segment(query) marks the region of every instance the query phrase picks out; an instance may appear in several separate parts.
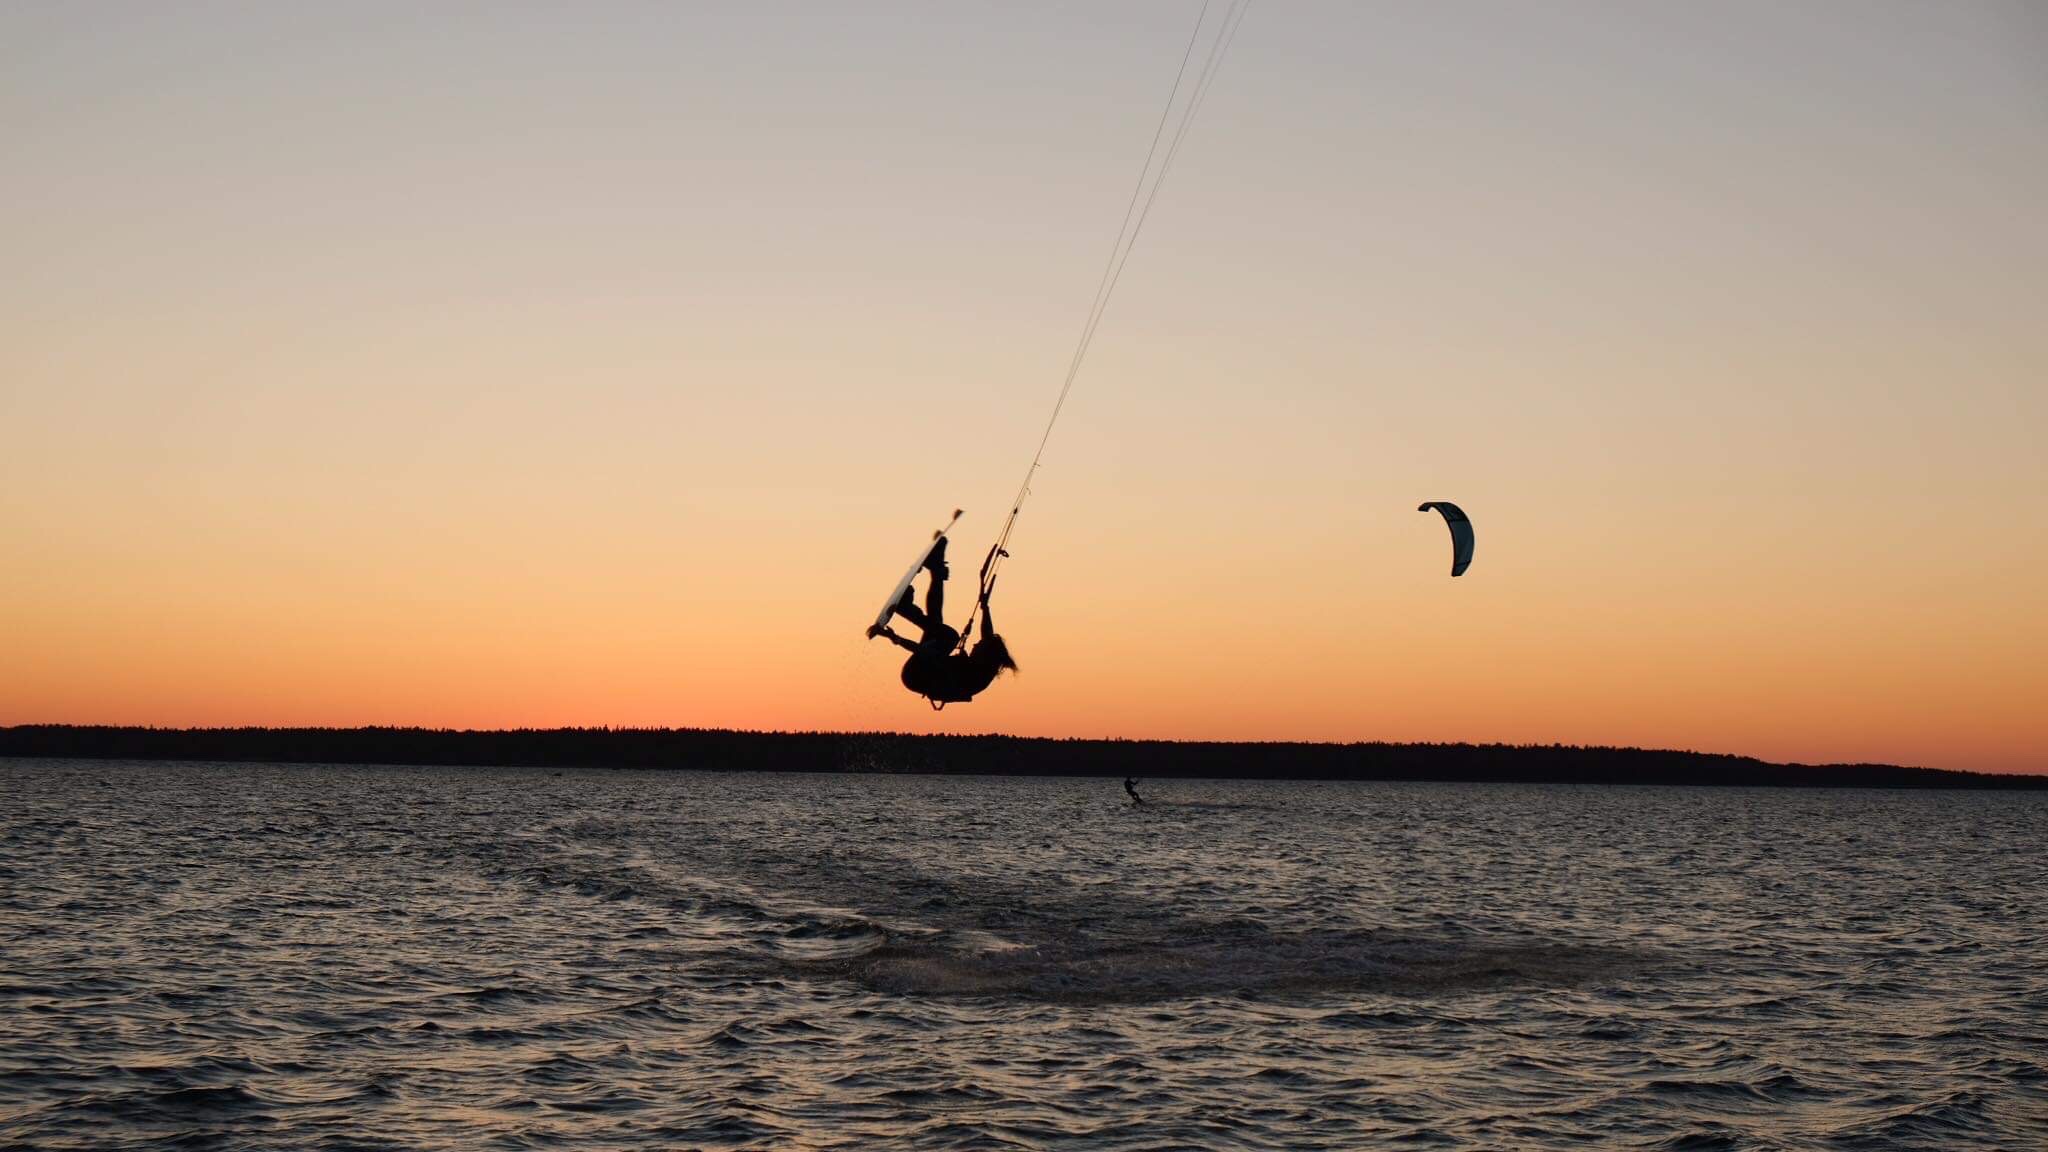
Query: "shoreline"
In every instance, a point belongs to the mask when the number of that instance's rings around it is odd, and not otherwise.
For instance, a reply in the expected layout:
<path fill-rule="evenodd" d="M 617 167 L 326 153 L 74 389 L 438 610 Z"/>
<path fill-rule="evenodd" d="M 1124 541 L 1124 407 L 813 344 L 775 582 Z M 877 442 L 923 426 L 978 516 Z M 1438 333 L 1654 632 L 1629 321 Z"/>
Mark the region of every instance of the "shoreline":
<path fill-rule="evenodd" d="M 2024 791 L 2048 790 L 2048 775 L 1982 773 L 1880 764 L 1804 765 L 1725 754 L 1603 746 L 1177 741 L 847 732 L 766 732 L 718 729 L 153 728 L 118 726 L 25 725 L 0 728 L 0 758 L 517 768 L 667 770 L 1278 780 L 1384 781 L 1820 788 L 1833 787 Z"/>

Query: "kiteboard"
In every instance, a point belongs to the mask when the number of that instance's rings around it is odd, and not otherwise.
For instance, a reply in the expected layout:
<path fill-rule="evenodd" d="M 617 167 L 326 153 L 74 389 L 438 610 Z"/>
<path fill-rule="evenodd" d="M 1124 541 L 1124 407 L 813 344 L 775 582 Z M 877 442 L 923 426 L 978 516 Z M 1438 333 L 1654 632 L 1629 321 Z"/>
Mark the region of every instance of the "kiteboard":
<path fill-rule="evenodd" d="M 883 605 L 869 632 L 871 638 L 891 620 L 904 593 L 913 586 L 918 572 L 922 570 L 934 544 L 947 535 L 963 514 L 963 510 L 955 509 L 946 524 L 932 534 L 932 542 L 925 545 L 919 552 L 916 559 L 896 585 Z"/>

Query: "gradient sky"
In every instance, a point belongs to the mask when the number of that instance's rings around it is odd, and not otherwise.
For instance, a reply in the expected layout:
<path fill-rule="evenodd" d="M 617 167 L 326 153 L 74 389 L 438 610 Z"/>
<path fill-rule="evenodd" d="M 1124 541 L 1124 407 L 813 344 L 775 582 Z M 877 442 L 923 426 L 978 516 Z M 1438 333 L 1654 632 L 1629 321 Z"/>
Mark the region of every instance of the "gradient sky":
<path fill-rule="evenodd" d="M 1144 233 L 1036 482 L 997 607 L 1024 674 L 939 715 L 895 684 L 900 654 L 860 632 L 919 540 L 958 504 L 964 567 L 985 548 L 1035 443 L 1198 4 L 1110 4 L 5 4 L 0 20 L 0 723 L 698 725 L 1206 738 L 1579 741 L 1998 770 L 2048 770 L 2048 9 L 2032 3 L 1401 4 L 1262 2 L 1252 9 Z M 1461 502 L 1479 526 L 1478 561 L 1456 582 L 1430 498 Z"/>

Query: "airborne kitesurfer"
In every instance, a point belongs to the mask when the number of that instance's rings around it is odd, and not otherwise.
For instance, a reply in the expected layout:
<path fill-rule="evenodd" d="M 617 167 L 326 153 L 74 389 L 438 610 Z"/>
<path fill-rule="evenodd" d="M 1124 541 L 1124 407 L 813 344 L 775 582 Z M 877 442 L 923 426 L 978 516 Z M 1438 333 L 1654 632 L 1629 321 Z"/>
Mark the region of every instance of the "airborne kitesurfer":
<path fill-rule="evenodd" d="M 943 622 L 944 585 L 951 572 L 945 560 L 948 539 L 941 535 L 927 555 L 923 567 L 929 577 L 923 610 L 915 604 L 914 588 L 906 588 L 893 611 L 921 629 L 921 638 L 914 642 L 893 631 L 886 623 L 871 627 L 868 636 L 883 636 L 911 653 L 902 668 L 901 679 L 905 687 L 938 705 L 969 701 L 988 687 L 1001 672 L 1018 669 L 1002 637 L 995 630 L 989 604 L 993 581 L 982 592 L 979 602 L 983 630 L 981 639 L 965 654 L 957 650 L 962 640 L 958 631 Z"/>

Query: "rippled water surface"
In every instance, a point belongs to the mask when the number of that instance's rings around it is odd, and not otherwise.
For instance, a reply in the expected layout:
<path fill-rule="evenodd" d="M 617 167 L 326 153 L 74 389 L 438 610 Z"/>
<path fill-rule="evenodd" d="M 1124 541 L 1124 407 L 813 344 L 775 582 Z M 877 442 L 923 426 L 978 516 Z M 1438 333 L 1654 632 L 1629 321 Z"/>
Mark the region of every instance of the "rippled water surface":
<path fill-rule="evenodd" d="M 2048 1147 L 2048 892 L 2043 795 L 1151 781 L 1151 806 L 1130 808 L 1116 781 L 0 761 L 0 1146 L 44 1148 L 1158 1148 L 1558 1147 L 1950 1149 Z"/>

